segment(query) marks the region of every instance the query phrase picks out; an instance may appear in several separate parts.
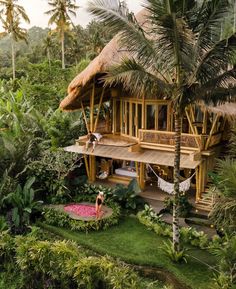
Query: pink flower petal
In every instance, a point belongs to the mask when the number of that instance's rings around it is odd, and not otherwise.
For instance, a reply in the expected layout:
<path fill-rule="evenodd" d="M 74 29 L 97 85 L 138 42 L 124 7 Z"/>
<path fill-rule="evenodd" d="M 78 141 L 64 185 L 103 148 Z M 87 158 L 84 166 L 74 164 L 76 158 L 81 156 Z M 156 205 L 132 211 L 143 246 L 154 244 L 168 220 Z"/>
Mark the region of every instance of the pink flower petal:
<path fill-rule="evenodd" d="M 95 207 L 94 205 L 76 204 L 71 204 L 73 205 L 68 205 L 64 206 L 64 210 L 67 212 L 70 212 L 83 217 L 89 217 L 96 216 L 96 212 Z"/>

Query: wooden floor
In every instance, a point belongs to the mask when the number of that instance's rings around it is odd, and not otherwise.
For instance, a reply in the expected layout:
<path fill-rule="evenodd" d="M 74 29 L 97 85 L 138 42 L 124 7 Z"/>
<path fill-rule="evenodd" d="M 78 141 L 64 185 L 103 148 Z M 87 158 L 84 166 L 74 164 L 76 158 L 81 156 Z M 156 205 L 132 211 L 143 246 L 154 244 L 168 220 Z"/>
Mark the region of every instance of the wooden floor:
<path fill-rule="evenodd" d="M 156 184 L 151 185 L 153 186 L 147 186 L 139 195 L 145 199 L 147 199 L 155 201 L 159 201 L 163 202 L 165 199 L 166 198 L 172 196 L 167 193 L 166 193 L 157 187 Z M 102 185 L 111 187 L 115 187 L 116 183 L 112 182 L 110 182 L 107 180 L 99 180 L 97 179 L 95 183 L 97 185 Z M 195 193 L 192 191 L 190 191 L 187 195 L 190 202 L 193 206 L 195 203 Z"/>

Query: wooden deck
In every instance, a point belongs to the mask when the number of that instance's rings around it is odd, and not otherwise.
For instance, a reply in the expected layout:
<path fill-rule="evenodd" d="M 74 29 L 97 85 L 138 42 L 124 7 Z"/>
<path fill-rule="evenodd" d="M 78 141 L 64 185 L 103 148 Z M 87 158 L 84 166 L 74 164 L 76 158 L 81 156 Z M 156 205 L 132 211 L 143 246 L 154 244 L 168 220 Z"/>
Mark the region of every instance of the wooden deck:
<path fill-rule="evenodd" d="M 137 152 L 131 152 L 128 147 L 117 146 L 103 145 L 98 144 L 93 153 L 91 146 L 87 152 L 84 146 L 78 145 L 74 145 L 64 148 L 65 151 L 78 153 L 79 154 L 89 155 L 121 160 L 132 161 L 141 162 L 139 163 L 155 164 L 165 166 L 169 166 L 174 167 L 174 153 L 172 152 L 161 151 L 152 149 L 143 149 Z M 200 163 L 200 161 L 196 161 L 192 160 L 189 154 L 181 154 L 180 167 L 182 168 L 195 169 Z"/>

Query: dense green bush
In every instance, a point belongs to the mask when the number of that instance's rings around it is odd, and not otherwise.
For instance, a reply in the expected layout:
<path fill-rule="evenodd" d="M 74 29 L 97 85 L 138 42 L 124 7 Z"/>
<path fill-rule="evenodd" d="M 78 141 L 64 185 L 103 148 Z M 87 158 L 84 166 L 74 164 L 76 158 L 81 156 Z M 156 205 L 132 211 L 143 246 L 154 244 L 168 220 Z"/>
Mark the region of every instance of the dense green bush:
<path fill-rule="evenodd" d="M 30 223 L 32 216 L 35 212 L 39 211 L 42 203 L 42 201 L 35 200 L 35 191 L 32 186 L 36 178 L 30 177 L 22 187 L 20 184 L 17 185 L 16 190 L 10 193 L 3 198 L 3 204 L 6 204 L 7 208 L 10 209 L 8 216 L 10 216 L 9 222 L 12 232 L 18 233 L 22 233 L 26 230 Z"/>
<path fill-rule="evenodd" d="M 182 242 L 186 244 L 191 244 L 192 246 L 199 247 L 203 249 L 207 249 L 214 248 L 220 246 L 221 246 L 224 241 L 224 238 L 220 238 L 219 236 L 213 236 L 211 240 L 204 232 L 200 231 L 198 231 L 194 228 L 190 227 L 186 228 L 187 227 L 181 227 L 180 230 L 180 237 Z M 167 224 L 163 221 L 162 222 L 161 216 L 158 216 L 153 210 L 153 209 L 146 205 L 145 206 L 145 210 L 141 211 L 137 214 L 138 220 L 143 224 L 157 233 L 158 235 L 172 237 L 172 229 L 171 225 Z"/>
<path fill-rule="evenodd" d="M 88 257 L 74 242 L 68 241 L 56 241 L 38 240 L 34 237 L 30 236 L 25 237 L 19 236 L 15 238 L 11 237 L 8 233 L 5 232 L 0 234 L 0 254 L 1 262 L 0 267 L 2 271 L 13 270 L 13 267 L 9 268 L 10 264 L 14 264 L 14 269 L 20 277 L 17 285 L 19 289 L 27 288 L 32 289 L 47 288 L 56 289 L 62 289 L 66 288 L 75 289 L 129 289 L 140 289 L 140 279 L 133 271 L 124 264 L 120 262 L 116 262 L 110 258 L 106 257 L 96 257 L 92 256 Z"/>
<path fill-rule="evenodd" d="M 67 213 L 60 211 L 55 208 L 47 207 L 44 208 L 44 214 L 43 212 L 45 222 L 49 225 L 52 225 L 62 227 L 69 228 L 74 231 L 85 231 L 87 232 L 91 230 L 95 230 L 106 229 L 109 227 L 118 223 L 120 215 L 120 209 L 118 205 L 114 203 L 112 204 L 110 201 L 109 205 L 112 209 L 112 215 L 108 217 L 102 219 L 85 221 L 71 219 L 71 218 Z"/>
<path fill-rule="evenodd" d="M 162 248 L 164 252 L 170 259 L 172 261 L 175 263 L 179 263 L 183 262 L 187 263 L 187 250 L 185 249 L 175 250 L 175 249 L 172 242 L 169 240 L 168 240 L 163 244 Z"/>
<path fill-rule="evenodd" d="M 57 151 L 46 150 L 41 153 L 39 158 L 28 165 L 26 173 L 30 176 L 31 175 L 35 176 L 36 180 L 36 184 L 37 188 L 41 191 L 42 198 L 50 203 L 60 203 L 65 201 L 63 200 L 68 200 L 70 195 L 70 191 L 68 187 L 66 176 L 77 167 L 76 161 L 77 163 L 78 155 L 75 153 L 68 153 L 61 149 L 55 150 Z"/>
<path fill-rule="evenodd" d="M 223 244 L 217 248 L 215 248 L 211 249 L 211 252 L 216 255 L 219 259 L 219 264 L 218 268 L 219 274 L 216 276 L 215 281 L 216 288 L 220 288 L 222 286 L 221 288 L 229 289 L 232 288 L 233 285 L 236 286 L 236 235 L 234 235 L 226 240 Z"/>

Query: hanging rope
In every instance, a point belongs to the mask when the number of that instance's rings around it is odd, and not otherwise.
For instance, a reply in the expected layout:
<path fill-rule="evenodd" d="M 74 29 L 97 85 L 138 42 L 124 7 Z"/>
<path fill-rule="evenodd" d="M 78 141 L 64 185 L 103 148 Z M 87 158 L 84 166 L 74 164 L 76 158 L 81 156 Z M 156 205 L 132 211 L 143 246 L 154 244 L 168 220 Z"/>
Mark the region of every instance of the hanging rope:
<path fill-rule="evenodd" d="M 157 178 L 158 180 L 158 187 L 165 192 L 167 192 L 169 194 L 174 194 L 174 184 L 166 181 L 157 175 L 156 173 L 150 165 L 148 164 L 149 169 L 152 171 Z M 189 190 L 191 185 L 191 180 L 195 174 L 195 172 L 193 175 L 184 181 L 179 184 L 179 188 L 180 192 L 185 192 Z"/>

